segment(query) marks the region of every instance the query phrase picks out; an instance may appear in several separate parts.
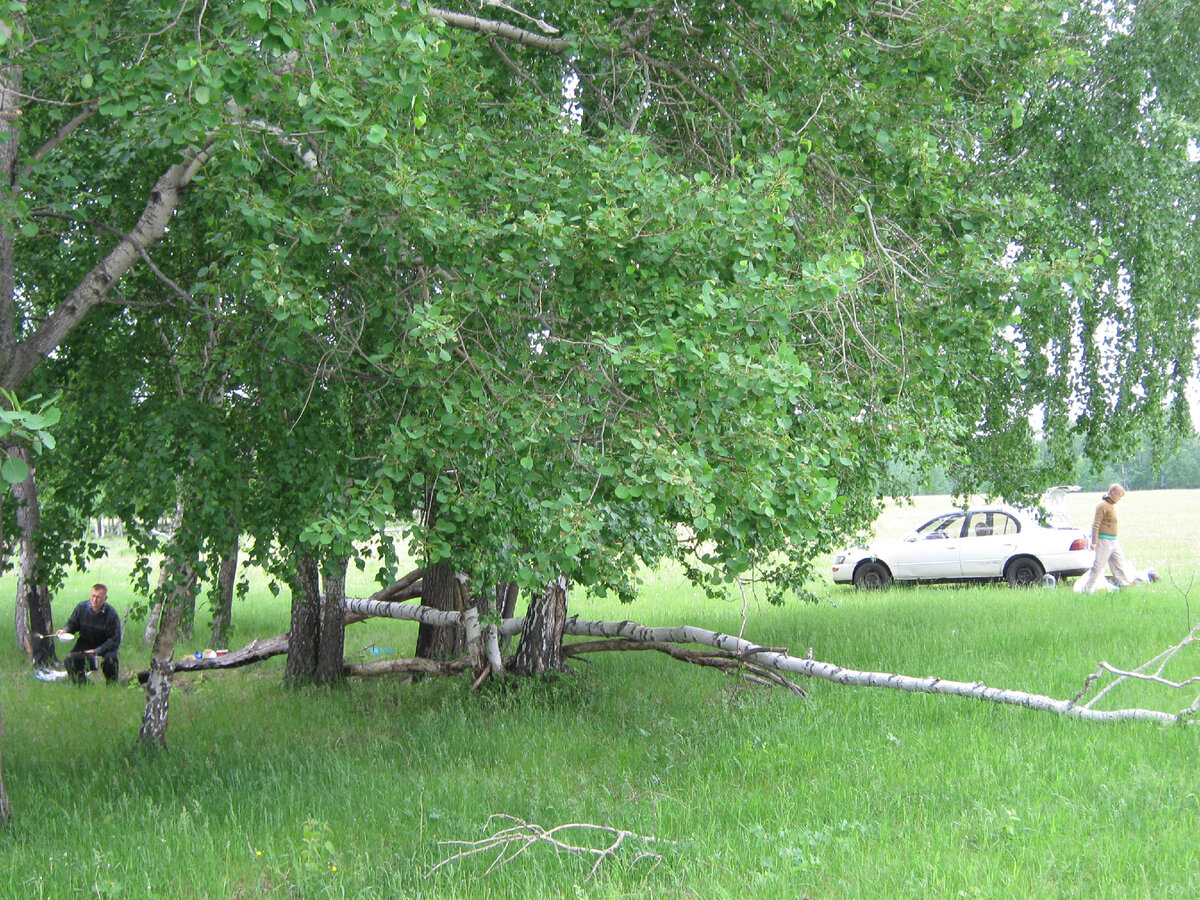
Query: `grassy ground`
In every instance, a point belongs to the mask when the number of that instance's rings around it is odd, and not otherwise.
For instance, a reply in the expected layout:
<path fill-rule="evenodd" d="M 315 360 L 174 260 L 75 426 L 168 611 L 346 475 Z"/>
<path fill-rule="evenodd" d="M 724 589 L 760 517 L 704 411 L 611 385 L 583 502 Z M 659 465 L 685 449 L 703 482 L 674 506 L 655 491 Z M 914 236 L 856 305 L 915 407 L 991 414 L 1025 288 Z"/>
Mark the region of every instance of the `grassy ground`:
<path fill-rule="evenodd" d="M 1194 773 L 1200 730 L 1134 724 L 1086 725 L 1031 711 L 951 698 L 812 684 L 807 702 L 757 689 L 652 654 L 601 654 L 559 683 L 471 693 L 466 682 L 374 680 L 336 690 L 282 691 L 279 660 L 248 670 L 181 679 L 172 697 L 169 753 L 148 755 L 134 748 L 143 696 L 136 687 L 78 689 L 34 680 L 11 645 L 0 656 L 0 700 L 4 715 L 4 777 L 18 820 L 0 839 L 0 897 L 342 898 L 741 897 L 1190 897 L 1200 895 L 1200 793 Z M 1200 591 L 1189 592 L 1200 547 L 1200 492 L 1131 493 L 1122 503 L 1122 542 L 1135 563 L 1169 575 L 1160 584 L 1082 598 L 1064 587 L 1026 591 L 960 586 L 901 589 L 874 596 L 825 587 L 826 602 L 777 608 L 749 601 L 746 637 L 850 667 L 945 677 L 1062 696 L 1074 695 L 1100 659 L 1133 667 L 1180 639 L 1200 615 Z M 492 814 L 510 815 L 546 827 L 585 822 L 655 837 L 653 845 L 631 840 L 589 880 L 590 859 L 537 846 L 488 872 L 495 853 L 430 870 L 461 848 L 448 842 L 486 838 Z M 709 602 L 667 570 L 654 573 L 635 607 L 578 601 L 574 610 L 585 617 L 630 618 L 650 624 L 691 623 L 730 633 L 742 628 L 742 601 Z M 242 641 L 283 631 L 287 606 L 264 591 L 235 609 Z M 410 652 L 416 629 L 406 623 L 372 622 L 348 630 L 349 655 L 372 645 Z M 61 620 L 97 577 L 108 581 L 119 607 L 124 596 L 119 554 L 110 568 L 81 574 L 54 605 Z M 1192 698 L 1163 689 L 1127 689 L 1110 704 L 1180 709 Z M 887 512 L 879 533 L 902 534 L 944 499 Z M 1200 674 L 1200 651 L 1191 647 L 1168 674 Z M 1096 496 L 1074 498 L 1076 522 L 1087 523 Z M 124 659 L 129 668 L 145 657 L 132 628 Z"/>

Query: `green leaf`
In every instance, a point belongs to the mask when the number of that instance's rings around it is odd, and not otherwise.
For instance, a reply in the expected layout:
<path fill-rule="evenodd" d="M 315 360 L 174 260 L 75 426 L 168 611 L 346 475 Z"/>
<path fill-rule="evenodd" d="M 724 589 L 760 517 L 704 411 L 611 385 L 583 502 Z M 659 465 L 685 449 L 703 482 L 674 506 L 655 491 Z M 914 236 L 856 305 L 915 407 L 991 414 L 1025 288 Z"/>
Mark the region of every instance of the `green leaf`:
<path fill-rule="evenodd" d="M 29 465 L 24 461 L 16 458 L 8 457 L 0 466 L 0 477 L 6 482 L 10 484 L 16 484 L 22 482 L 28 477 L 30 469 Z"/>

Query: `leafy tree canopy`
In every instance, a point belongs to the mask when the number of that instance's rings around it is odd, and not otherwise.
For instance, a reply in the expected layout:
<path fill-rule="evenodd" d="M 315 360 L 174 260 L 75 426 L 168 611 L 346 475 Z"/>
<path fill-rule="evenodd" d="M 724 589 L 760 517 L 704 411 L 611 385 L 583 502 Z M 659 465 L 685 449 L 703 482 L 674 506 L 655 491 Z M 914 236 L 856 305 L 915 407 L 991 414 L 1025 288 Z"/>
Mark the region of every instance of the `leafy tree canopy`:
<path fill-rule="evenodd" d="M 448 559 L 483 585 L 507 577 L 540 584 L 561 571 L 590 586 L 628 591 L 638 561 L 680 554 L 701 578 L 760 576 L 783 588 L 800 586 L 810 560 L 873 517 L 891 465 L 949 462 L 956 487 L 1023 498 L 1073 473 L 1076 434 L 1090 457 L 1103 460 L 1142 422 L 1168 435 L 1185 427 L 1182 385 L 1194 368 L 1195 275 L 1196 93 L 1183 62 L 1199 28 L 1182 1 L 1094 8 L 1065 2 L 812 2 L 542 4 L 536 14 L 391 6 L 251 0 L 226 6 L 49 2 L 7 13 L 8 95 L 19 97 L 19 154 L 3 211 L 13 246 L 0 384 L 38 389 L 62 383 L 79 440 L 62 440 L 58 496 L 76 505 L 97 497 L 146 529 L 188 497 L 199 550 L 221 547 L 231 527 L 250 533 L 268 565 L 300 549 L 342 556 L 388 521 L 424 510 L 413 534 L 427 561 Z M 1056 452 L 1038 457 L 1035 413 Z"/>

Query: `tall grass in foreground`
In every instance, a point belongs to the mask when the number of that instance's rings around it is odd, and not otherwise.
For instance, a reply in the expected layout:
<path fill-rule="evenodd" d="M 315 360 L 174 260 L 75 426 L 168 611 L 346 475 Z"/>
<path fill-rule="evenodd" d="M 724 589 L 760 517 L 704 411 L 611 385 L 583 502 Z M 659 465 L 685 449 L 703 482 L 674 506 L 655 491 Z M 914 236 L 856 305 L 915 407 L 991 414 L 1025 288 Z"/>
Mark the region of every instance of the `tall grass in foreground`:
<path fill-rule="evenodd" d="M 950 698 L 811 684 L 808 701 L 736 684 L 722 676 L 648 653 L 600 654 L 579 665 L 572 679 L 471 692 L 468 681 L 361 681 L 337 690 L 283 691 L 280 660 L 251 669 L 179 679 L 172 700 L 168 753 L 147 754 L 134 747 L 143 698 L 137 687 L 79 689 L 34 680 L 10 645 L 0 656 L 0 699 L 4 715 L 4 777 L 18 820 L 0 839 L 0 897 L 344 898 L 741 897 L 1188 897 L 1200 894 L 1200 785 L 1195 777 L 1200 729 L 1086 725 L 1035 712 Z M 1134 666 L 1178 640 L 1200 613 L 1200 595 L 1184 591 L 1183 551 L 1175 551 L 1174 581 L 1083 598 L 1064 588 L 1016 592 L 997 586 L 900 589 L 876 596 L 828 589 L 826 603 L 775 608 L 750 600 L 744 634 L 754 641 L 854 667 L 952 678 L 1063 696 L 1074 695 L 1099 659 Z M 488 873 L 494 854 L 431 870 L 462 847 L 444 842 L 481 840 L 494 813 L 549 827 L 575 822 L 603 825 L 657 838 L 652 845 L 633 841 L 588 880 L 591 859 L 536 846 Z M 694 624 L 735 634 L 743 627 L 741 599 L 706 601 L 668 569 L 653 574 L 635 608 L 574 599 L 580 616 Z M 286 628 L 286 603 L 262 590 L 235 610 L 240 642 Z M 348 629 L 348 654 L 372 645 L 410 653 L 416 630 L 407 623 L 371 622 Z M 1160 689 L 1130 688 L 1113 703 L 1180 708 L 1188 700 Z M 1138 565 L 1162 565 L 1146 526 L 1124 539 Z M 79 577 L 78 585 L 108 579 L 119 602 L 120 573 L 99 570 Z M 1171 674 L 1200 674 L 1200 654 L 1192 648 Z M 143 652 L 131 628 L 124 669 L 136 667 Z M 55 615 L 65 618 L 74 595 L 61 593 Z M 1195 491 L 1173 523 L 1197 508 Z M 1122 505 L 1123 523 L 1136 521 L 1132 502 Z"/>

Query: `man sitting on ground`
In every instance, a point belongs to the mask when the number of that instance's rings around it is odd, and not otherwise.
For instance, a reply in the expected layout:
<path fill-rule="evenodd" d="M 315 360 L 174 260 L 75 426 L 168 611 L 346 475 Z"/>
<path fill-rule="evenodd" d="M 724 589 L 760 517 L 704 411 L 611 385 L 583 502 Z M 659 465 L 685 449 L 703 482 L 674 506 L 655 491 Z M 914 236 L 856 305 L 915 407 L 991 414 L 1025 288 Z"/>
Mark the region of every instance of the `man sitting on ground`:
<path fill-rule="evenodd" d="M 73 683 L 87 683 L 86 671 L 95 670 L 98 658 L 107 683 L 116 683 L 118 675 L 118 650 L 121 639 L 121 625 L 120 618 L 114 607 L 107 603 L 107 587 L 102 584 L 95 584 L 91 590 L 90 599 L 79 603 L 63 628 L 59 629 L 56 634 L 74 634 L 77 641 L 65 659 L 67 671 Z"/>

